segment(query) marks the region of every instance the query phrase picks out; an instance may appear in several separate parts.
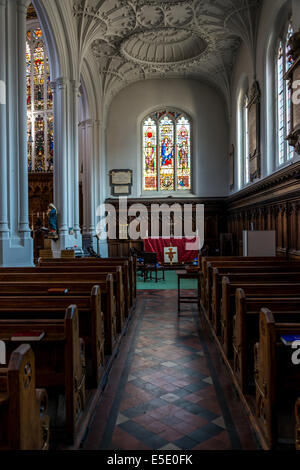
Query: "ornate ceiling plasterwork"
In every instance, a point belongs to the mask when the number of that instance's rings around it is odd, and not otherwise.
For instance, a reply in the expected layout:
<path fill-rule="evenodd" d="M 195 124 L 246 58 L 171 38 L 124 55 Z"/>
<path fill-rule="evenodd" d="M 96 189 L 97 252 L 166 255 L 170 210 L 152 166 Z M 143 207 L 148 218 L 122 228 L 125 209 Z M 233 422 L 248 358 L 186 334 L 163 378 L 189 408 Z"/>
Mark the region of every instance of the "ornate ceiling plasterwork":
<path fill-rule="evenodd" d="M 228 104 L 230 100 L 230 79 L 236 54 L 242 39 L 254 44 L 254 20 L 261 0 L 144 0 L 74 0 L 74 15 L 77 20 L 81 41 L 88 40 L 88 49 L 97 63 L 102 80 L 104 95 L 110 98 L 121 89 L 134 81 L 151 78 L 187 78 L 200 79 L 213 85 L 223 92 Z"/>

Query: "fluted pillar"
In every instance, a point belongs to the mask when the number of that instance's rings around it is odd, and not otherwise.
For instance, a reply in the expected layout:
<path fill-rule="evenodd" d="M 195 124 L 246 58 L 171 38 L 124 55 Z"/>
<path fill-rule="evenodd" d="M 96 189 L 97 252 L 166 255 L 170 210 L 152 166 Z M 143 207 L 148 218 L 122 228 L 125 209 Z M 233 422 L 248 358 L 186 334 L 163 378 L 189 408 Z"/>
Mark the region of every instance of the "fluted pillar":
<path fill-rule="evenodd" d="M 96 144 L 97 122 L 94 120 L 90 119 L 80 123 L 81 133 L 81 139 L 80 148 L 82 153 L 83 169 L 83 231 L 82 235 L 83 241 L 83 246 L 85 249 L 89 246 L 93 246 L 95 249 L 95 242 L 94 238 L 95 232 L 95 218 L 96 214 L 95 199 L 95 186 L 94 182 L 95 170 L 95 156 L 97 149 Z"/>
<path fill-rule="evenodd" d="M 101 121 L 97 121 L 97 140 L 98 138 L 97 147 L 98 151 L 97 152 L 95 162 L 95 178 L 96 176 L 95 185 L 95 206 L 97 210 L 100 205 L 105 203 L 106 194 L 106 190 L 108 182 L 108 177 L 106 169 L 106 156 L 105 152 L 106 142 L 105 143 L 106 135 L 106 128 L 103 120 Z M 101 239 L 100 244 L 100 250 L 101 256 L 105 257 L 108 256 L 108 246 L 107 241 Z M 96 223 L 98 223 L 100 219 L 97 215 Z"/>
<path fill-rule="evenodd" d="M 28 211 L 28 180 L 27 157 L 27 137 L 26 84 L 26 14 L 29 0 L 12 0 L 8 1 L 0 0 L 0 52 L 1 56 L 0 71 L 1 88 L 6 90 L 5 103 L 0 104 L 0 189 L 0 266 L 33 266 L 33 242 L 29 228 Z"/>
<path fill-rule="evenodd" d="M 52 86 L 54 97 L 54 202 L 58 212 L 58 218 L 59 240 L 53 243 L 53 250 L 57 252 L 64 249 L 76 246 L 80 248 L 82 244 L 79 223 L 79 202 L 78 135 L 78 86 L 75 82 L 64 77 L 60 77 L 53 82 Z"/>
<path fill-rule="evenodd" d="M 62 247 L 67 243 L 68 231 L 68 179 L 67 156 L 67 80 L 61 77 L 52 85 L 54 96 L 54 109 L 55 113 L 54 120 L 54 149 L 55 153 L 54 168 L 54 202 L 58 211 L 58 222 L 60 243 Z"/>
<path fill-rule="evenodd" d="M 7 129 L 6 110 L 7 99 L 6 96 L 6 21 L 6 14 L 7 0 L 0 0 L 0 58 L 1 56 L 0 65 L 0 240 L 9 238 L 8 218 L 7 181 L 7 150 L 6 133 Z"/>
<path fill-rule="evenodd" d="M 18 123 L 19 145 L 19 182 L 20 198 L 19 203 L 20 207 L 19 222 L 19 231 L 23 233 L 25 238 L 30 238 L 29 217 L 28 184 L 28 171 L 27 148 L 27 100 L 26 79 L 25 81 L 26 73 L 26 21 L 28 2 L 19 0 L 17 7 L 18 48 L 17 46 L 18 54 L 17 56 L 18 60 Z"/>
<path fill-rule="evenodd" d="M 81 237 L 79 221 L 79 165 L 78 146 L 79 142 L 78 127 L 78 104 L 80 95 L 79 90 L 80 83 L 75 81 L 73 83 L 72 91 L 73 97 L 72 101 L 73 105 L 73 112 L 74 134 L 74 145 L 73 162 L 74 166 L 73 181 L 74 195 L 73 193 L 74 213 L 74 235 L 77 240 Z"/>

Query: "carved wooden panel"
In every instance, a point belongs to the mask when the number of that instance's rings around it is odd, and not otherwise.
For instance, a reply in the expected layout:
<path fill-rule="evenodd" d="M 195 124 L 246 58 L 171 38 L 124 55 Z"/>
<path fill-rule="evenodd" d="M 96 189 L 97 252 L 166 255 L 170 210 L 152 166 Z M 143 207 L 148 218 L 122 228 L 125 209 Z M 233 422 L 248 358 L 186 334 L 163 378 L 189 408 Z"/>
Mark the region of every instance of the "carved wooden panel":
<path fill-rule="evenodd" d="M 39 218 L 44 226 L 48 227 L 48 220 L 47 215 L 48 205 L 53 202 L 53 174 L 49 173 L 29 173 L 28 180 L 29 206 L 29 222 L 32 229 L 35 225 L 38 218 Z"/>
<path fill-rule="evenodd" d="M 209 247 L 210 253 L 214 254 L 219 252 L 220 238 L 220 233 L 226 233 L 227 228 L 225 207 L 223 198 L 217 199 L 196 199 L 163 198 L 159 199 L 155 199 L 155 204 L 166 204 L 170 206 L 178 204 L 183 215 L 183 205 L 188 203 L 192 205 L 193 217 L 193 230 L 195 230 L 196 204 L 204 204 L 205 211 L 204 234 L 205 242 Z M 123 214 L 119 212 L 119 207 L 118 200 L 114 199 L 107 199 L 106 203 L 111 204 L 115 207 L 117 216 L 117 226 L 116 233 L 120 234 L 120 225 L 125 226 L 131 222 L 132 217 L 127 217 Z M 148 226 L 148 233 L 150 237 L 152 230 L 151 223 L 151 209 L 152 199 L 133 199 L 128 199 L 128 210 L 134 204 L 142 204 L 147 208 Z M 131 248 L 133 240 L 122 240 L 119 235 L 117 240 L 109 240 L 109 247 L 110 253 L 119 253 L 128 248 L 128 243 Z M 180 223 L 183 230 L 183 216 L 181 219 L 171 216 L 171 234 L 174 234 L 175 227 Z M 162 222 L 160 214 L 159 236 L 162 236 Z M 134 243 L 141 243 L 141 239 Z M 127 248 L 123 247 L 127 244 Z M 121 231 L 123 233 L 123 228 Z"/>

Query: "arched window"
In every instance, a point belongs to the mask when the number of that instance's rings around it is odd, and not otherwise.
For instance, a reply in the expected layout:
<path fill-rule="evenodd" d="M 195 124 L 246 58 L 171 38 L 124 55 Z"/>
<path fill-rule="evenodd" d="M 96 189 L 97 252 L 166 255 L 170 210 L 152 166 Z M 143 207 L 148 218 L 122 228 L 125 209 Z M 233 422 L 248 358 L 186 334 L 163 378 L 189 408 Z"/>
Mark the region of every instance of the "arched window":
<path fill-rule="evenodd" d="M 244 165 L 244 181 L 247 185 L 250 181 L 250 159 L 249 136 L 249 109 L 248 107 L 249 103 L 249 99 L 247 93 L 244 98 L 243 109 L 243 143 Z"/>
<path fill-rule="evenodd" d="M 291 65 L 291 64 L 288 54 L 288 42 L 293 33 L 293 29 L 291 23 L 289 23 L 288 27 L 283 36 L 280 40 L 277 51 L 277 86 L 276 90 L 277 94 L 277 153 L 277 165 L 279 166 L 292 159 L 294 154 L 293 146 L 292 148 L 286 139 L 291 130 L 291 108 L 290 104 L 291 98 L 291 91 L 289 88 L 288 83 L 284 78 L 286 73 Z"/>
<path fill-rule="evenodd" d="M 191 191 L 191 120 L 184 114 L 176 111 L 168 110 L 164 110 L 154 113 L 144 119 L 143 124 L 143 191 Z"/>
<path fill-rule="evenodd" d="M 26 75 L 27 85 L 27 123 L 28 145 L 28 170 L 31 172 L 49 172 L 53 171 L 53 97 L 50 82 L 49 66 L 42 31 L 37 20 L 28 22 L 27 32 L 26 53 L 26 59 L 27 71 Z"/>

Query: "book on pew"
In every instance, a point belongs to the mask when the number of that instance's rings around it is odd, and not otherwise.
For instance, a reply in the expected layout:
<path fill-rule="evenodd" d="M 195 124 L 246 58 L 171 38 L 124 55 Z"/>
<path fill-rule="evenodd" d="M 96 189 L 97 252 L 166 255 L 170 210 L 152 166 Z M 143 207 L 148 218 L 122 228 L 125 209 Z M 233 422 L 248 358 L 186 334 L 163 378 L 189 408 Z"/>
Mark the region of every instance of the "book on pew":
<path fill-rule="evenodd" d="M 284 345 L 290 346 L 296 341 L 300 341 L 300 335 L 284 335 L 280 338 Z"/>
<path fill-rule="evenodd" d="M 26 330 L 28 331 L 19 332 L 15 333 L 11 338 L 11 341 L 39 341 L 45 336 L 45 332 L 41 330 Z"/>
<path fill-rule="evenodd" d="M 68 288 L 49 288 L 48 291 L 49 294 L 68 294 L 69 292 Z"/>

